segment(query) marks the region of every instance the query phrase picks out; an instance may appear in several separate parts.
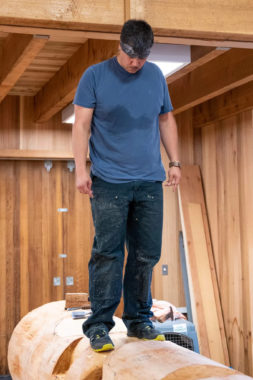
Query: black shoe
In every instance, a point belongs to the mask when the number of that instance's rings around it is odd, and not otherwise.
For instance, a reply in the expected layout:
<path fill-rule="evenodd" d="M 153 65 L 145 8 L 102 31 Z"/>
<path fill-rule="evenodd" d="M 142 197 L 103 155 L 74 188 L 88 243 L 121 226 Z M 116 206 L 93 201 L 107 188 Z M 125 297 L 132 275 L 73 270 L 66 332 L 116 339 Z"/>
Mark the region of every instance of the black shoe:
<path fill-rule="evenodd" d="M 152 326 L 145 324 L 144 325 L 143 323 L 138 326 L 138 324 L 135 329 L 127 331 L 127 336 L 132 337 L 136 337 L 140 339 L 147 340 L 165 341 L 165 336 L 160 331 L 156 329 Z"/>
<path fill-rule="evenodd" d="M 109 351 L 114 349 L 114 345 L 106 330 L 102 328 L 97 328 L 99 329 L 94 329 L 94 332 L 91 333 L 89 337 L 90 339 L 90 344 L 92 349 L 97 352 Z"/>

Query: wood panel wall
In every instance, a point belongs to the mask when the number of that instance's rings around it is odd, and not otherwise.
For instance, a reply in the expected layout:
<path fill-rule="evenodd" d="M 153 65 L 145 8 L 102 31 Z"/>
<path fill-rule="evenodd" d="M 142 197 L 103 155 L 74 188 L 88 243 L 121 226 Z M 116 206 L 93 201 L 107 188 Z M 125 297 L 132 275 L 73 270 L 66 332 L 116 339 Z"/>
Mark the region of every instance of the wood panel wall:
<path fill-rule="evenodd" d="M 0 161 L 0 279 L 0 374 L 7 373 L 6 353 L 7 345 L 13 329 L 23 315 L 32 309 L 50 301 L 63 299 L 65 292 L 88 292 L 88 275 L 87 268 L 92 241 L 92 222 L 88 196 L 84 196 L 74 189 L 74 172 L 70 173 L 66 166 L 66 162 L 54 162 L 53 167 L 49 173 L 45 170 L 43 161 Z M 66 286 L 66 276 L 74 276 L 74 286 Z M 54 286 L 53 277 L 60 277 L 61 281 L 60 286 Z M 68 208 L 68 212 L 58 212 L 58 208 Z M 67 258 L 62 258 L 58 255 L 67 253 Z"/>
<path fill-rule="evenodd" d="M 252 278 L 253 268 L 253 136 L 253 112 L 250 110 L 214 123 L 196 131 L 195 152 L 196 161 L 201 165 L 212 238 L 221 299 L 231 362 L 233 367 L 253 376 L 253 343 L 252 339 L 253 323 L 253 282 Z"/>
<path fill-rule="evenodd" d="M 24 96 L 20 97 L 16 96 L 7 96 L 0 105 L 0 129 L 1 133 L 0 142 L 0 151 L 9 149 L 20 150 L 42 150 L 56 152 L 71 152 L 71 124 L 61 124 L 61 113 L 56 114 L 54 117 L 47 122 L 43 123 L 34 123 L 34 116 L 33 97 L 28 97 Z"/>

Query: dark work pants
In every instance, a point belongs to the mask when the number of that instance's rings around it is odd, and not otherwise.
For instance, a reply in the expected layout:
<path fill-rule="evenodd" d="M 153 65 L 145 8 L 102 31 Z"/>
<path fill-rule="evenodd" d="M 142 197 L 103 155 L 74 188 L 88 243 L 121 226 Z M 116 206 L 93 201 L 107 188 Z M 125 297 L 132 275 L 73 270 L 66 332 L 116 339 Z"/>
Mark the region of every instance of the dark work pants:
<path fill-rule="evenodd" d="M 89 294 L 91 302 L 92 314 L 83 325 L 83 331 L 88 337 L 93 329 L 101 325 L 107 327 L 108 331 L 114 326 L 113 315 L 120 301 L 122 290 L 122 279 L 124 259 L 124 246 L 126 241 L 128 255 L 123 284 L 124 306 L 123 320 L 128 329 L 133 329 L 136 324 L 145 322 L 151 325 L 150 317 L 154 314 L 150 311 L 152 304 L 151 287 L 152 271 L 154 266 L 159 260 L 161 252 L 162 225 L 163 215 L 163 191 L 161 182 L 138 181 L 116 184 L 106 182 L 97 177 L 93 177 L 92 182 L 93 197 L 91 203 L 95 234 L 91 258 L 89 262 Z"/>

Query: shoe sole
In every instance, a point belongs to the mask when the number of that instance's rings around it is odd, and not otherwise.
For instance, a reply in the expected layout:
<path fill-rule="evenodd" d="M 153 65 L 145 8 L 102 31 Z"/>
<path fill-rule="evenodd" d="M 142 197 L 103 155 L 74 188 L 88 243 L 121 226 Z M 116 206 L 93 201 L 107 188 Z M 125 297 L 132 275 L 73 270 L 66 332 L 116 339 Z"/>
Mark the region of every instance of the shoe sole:
<path fill-rule="evenodd" d="M 147 341 L 152 340 L 160 341 L 164 341 L 166 340 L 164 335 L 162 334 L 158 335 L 154 338 L 149 339 L 136 336 L 137 335 L 129 335 L 127 334 L 128 337 L 133 337 Z"/>
<path fill-rule="evenodd" d="M 150 340 L 161 341 L 165 341 L 165 336 L 163 335 L 159 335 L 155 338 L 151 339 L 142 338 L 142 339 L 147 341 Z"/>
<path fill-rule="evenodd" d="M 110 351 L 114 349 L 114 346 L 113 345 L 109 343 L 110 344 L 106 344 L 102 347 L 98 349 L 92 349 L 96 352 L 99 352 Z"/>

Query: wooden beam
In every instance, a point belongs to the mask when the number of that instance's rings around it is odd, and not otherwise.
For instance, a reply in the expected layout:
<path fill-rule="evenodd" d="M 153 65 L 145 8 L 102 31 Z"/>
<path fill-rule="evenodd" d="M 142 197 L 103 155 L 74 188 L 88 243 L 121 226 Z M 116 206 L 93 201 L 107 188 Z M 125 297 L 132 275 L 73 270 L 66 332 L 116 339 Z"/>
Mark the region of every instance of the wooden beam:
<path fill-rule="evenodd" d="M 84 30 L 70 30 L 62 26 L 61 29 L 56 29 L 45 27 L 41 27 L 10 25 L 0 25 L 0 32 L 5 33 L 32 34 L 50 35 L 50 41 L 63 42 L 84 43 L 88 39 L 113 40 L 118 41 L 120 38 L 120 29 L 115 32 L 91 31 L 83 29 Z M 189 37 L 167 36 L 161 35 L 159 30 L 155 30 L 154 37 L 155 42 L 159 43 L 202 46 L 219 47 L 242 48 L 253 49 L 253 42 L 247 41 L 240 41 L 223 38 L 218 39 L 212 38 L 208 39 L 204 37 L 193 38 Z"/>
<path fill-rule="evenodd" d="M 36 56 L 48 40 L 48 37 L 42 36 L 25 35 L 17 34 L 13 34 L 7 37 L 2 48 L 2 56 L 0 74 L 0 102 L 2 101 L 15 84 L 20 77 Z"/>
<path fill-rule="evenodd" d="M 13 0 L 0 3 L 0 24 L 10 25 L 33 26 L 48 28 L 52 28 L 101 32 L 119 32 L 124 21 L 125 16 L 129 14 L 130 18 L 144 19 L 150 23 L 154 29 L 155 33 L 165 37 L 199 38 L 221 40 L 244 41 L 253 42 L 253 9 L 251 5 L 251 0 L 236 0 L 232 2 L 228 0 L 215 0 L 211 2 L 200 0 L 181 0 L 179 5 L 173 0 L 152 1 L 148 0 L 130 0 L 126 2 L 122 0 L 100 0 L 95 2 L 80 0 L 67 0 L 63 2 L 56 0 L 45 0 L 39 3 L 35 0 Z"/>
<path fill-rule="evenodd" d="M 253 109 L 253 80 L 251 82 L 227 92 L 223 94 L 193 108 L 193 127 L 198 128 L 206 126 L 229 117 L 233 116 L 237 114 L 248 110 Z"/>
<path fill-rule="evenodd" d="M 208 39 L 213 38 L 218 40 L 224 38 L 235 40 L 252 41 L 253 33 L 253 9 L 251 0 L 235 0 L 232 2 L 228 0 L 215 0 L 209 1 L 197 0 L 193 1 L 189 0 L 180 0 L 180 3 L 170 0 L 151 1 L 149 0 L 131 0 L 131 18 L 142 18 L 151 24 L 154 30 L 159 32 L 160 35 L 166 35 L 182 37 L 190 37 L 194 38 L 199 37 Z"/>
<path fill-rule="evenodd" d="M 228 49 L 228 48 L 203 47 L 200 46 L 191 46 L 191 63 L 183 67 L 183 68 L 166 78 L 167 84 L 169 84 L 182 77 L 194 70 L 198 67 L 225 53 Z"/>
<path fill-rule="evenodd" d="M 116 54 L 118 47 L 118 42 L 110 41 L 88 40 L 69 60 L 55 75 L 40 91 L 35 98 L 35 122 L 44 122 L 50 119 L 55 114 L 70 103 L 73 99 L 79 81 L 84 71 L 91 65 L 110 58 Z"/>
<path fill-rule="evenodd" d="M 233 89 L 253 80 L 253 50 L 235 49 L 231 49 L 231 50 L 196 69 L 182 78 L 179 79 L 169 85 L 169 89 L 170 91 L 175 114 L 179 113 Z"/>

